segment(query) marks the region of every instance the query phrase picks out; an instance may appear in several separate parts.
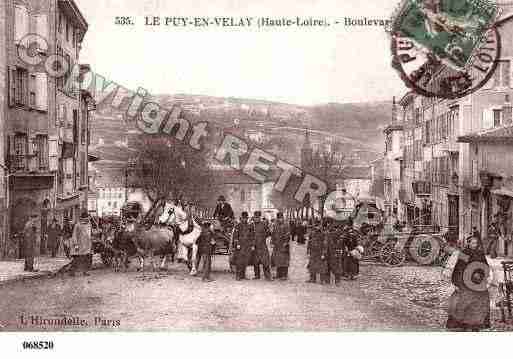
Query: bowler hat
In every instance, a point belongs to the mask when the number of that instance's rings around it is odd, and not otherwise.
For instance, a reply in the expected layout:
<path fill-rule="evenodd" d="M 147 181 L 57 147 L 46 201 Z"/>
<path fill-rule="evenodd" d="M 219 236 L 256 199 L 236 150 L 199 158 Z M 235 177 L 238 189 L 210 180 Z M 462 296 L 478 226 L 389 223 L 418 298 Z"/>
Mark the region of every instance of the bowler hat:
<path fill-rule="evenodd" d="M 225 197 L 221 195 L 221 196 L 218 197 L 218 201 L 225 201 Z"/>
<path fill-rule="evenodd" d="M 277 213 L 277 218 L 283 218 L 283 214 L 284 213 L 281 212 Z"/>
<path fill-rule="evenodd" d="M 261 211 L 255 211 L 254 214 L 255 217 L 261 217 Z"/>
<path fill-rule="evenodd" d="M 249 216 L 247 211 L 244 211 L 241 213 L 241 217 L 244 218 L 248 218 Z"/>

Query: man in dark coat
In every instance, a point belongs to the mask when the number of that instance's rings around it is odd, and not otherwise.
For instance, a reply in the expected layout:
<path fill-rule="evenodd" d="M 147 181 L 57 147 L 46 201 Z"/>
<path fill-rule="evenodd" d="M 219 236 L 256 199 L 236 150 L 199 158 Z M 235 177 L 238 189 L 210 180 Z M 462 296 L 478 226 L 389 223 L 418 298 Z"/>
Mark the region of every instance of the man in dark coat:
<path fill-rule="evenodd" d="M 359 273 L 359 261 L 352 253 L 358 245 L 358 236 L 355 230 L 351 227 L 347 227 L 344 231 L 344 239 L 343 239 L 345 251 L 344 262 L 344 271 L 349 280 L 354 280 Z"/>
<path fill-rule="evenodd" d="M 287 280 L 288 276 L 288 269 L 290 261 L 290 235 L 288 226 L 284 222 L 283 215 L 280 211 L 277 215 L 276 223 L 273 229 L 271 234 L 273 249 L 272 257 L 271 259 L 272 263 L 276 268 L 276 278 L 280 280 Z"/>
<path fill-rule="evenodd" d="M 40 232 L 38 224 L 38 216 L 36 213 L 32 213 L 24 228 L 23 239 L 23 250 L 25 261 L 24 270 L 34 272 L 39 271 L 35 267 L 34 263 L 35 259 L 38 255 L 38 251 L 39 241 Z"/>
<path fill-rule="evenodd" d="M 203 264 L 202 269 L 203 273 L 202 277 L 202 281 L 206 282 L 210 282 L 214 280 L 210 277 L 211 269 L 211 260 L 213 253 L 213 249 L 215 245 L 215 241 L 211 227 L 211 223 L 205 221 L 202 225 L 202 231 L 200 236 L 198 240 L 198 249 L 197 268 L 199 268 L 201 262 Z"/>
<path fill-rule="evenodd" d="M 235 227 L 233 235 L 234 255 L 234 263 L 236 267 L 236 279 L 241 280 L 246 279 L 246 269 L 251 259 L 252 252 L 255 246 L 254 233 L 253 225 L 248 222 L 248 212 L 242 212 L 241 217 L 241 221 Z"/>
<path fill-rule="evenodd" d="M 340 230 L 331 229 L 327 233 L 328 258 L 329 268 L 330 274 L 333 273 L 335 280 L 335 285 L 339 286 L 342 277 L 345 274 L 344 269 L 344 255 L 345 253 L 344 248 L 344 243 L 342 238 L 342 234 Z"/>
<path fill-rule="evenodd" d="M 234 213 L 232 208 L 230 204 L 226 202 L 225 197 L 223 196 L 219 196 L 217 205 L 216 206 L 213 217 L 217 219 L 224 225 L 225 222 L 229 220 L 233 220 L 234 218 Z"/>
<path fill-rule="evenodd" d="M 263 266 L 264 276 L 266 280 L 271 281 L 270 262 L 270 257 L 266 241 L 271 235 L 269 227 L 266 222 L 261 220 L 261 211 L 255 211 L 253 221 L 255 244 L 253 254 L 253 260 L 255 279 L 260 279 L 260 266 Z"/>
<path fill-rule="evenodd" d="M 295 240 L 296 232 L 296 224 L 294 219 L 291 219 L 289 222 L 289 228 L 291 239 L 291 241 L 293 241 Z"/>
<path fill-rule="evenodd" d="M 308 240 L 307 251 L 309 258 L 309 262 L 307 267 L 311 278 L 306 282 L 311 283 L 316 283 L 317 274 L 319 274 L 321 283 L 325 284 L 329 284 L 329 277 L 327 257 L 327 240 L 325 235 L 320 228 L 317 227 L 312 229 Z"/>
<path fill-rule="evenodd" d="M 301 244 L 305 244 L 305 237 L 307 226 L 307 225 L 306 221 L 302 223 L 303 222 L 299 221 L 298 222 L 296 226 L 297 243 L 303 245 Z"/>
<path fill-rule="evenodd" d="M 54 259 L 56 256 L 60 245 L 61 233 L 61 229 L 58 223 L 56 218 L 53 218 L 51 223 L 47 230 L 48 240 L 48 245 L 50 252 L 51 255 Z"/>

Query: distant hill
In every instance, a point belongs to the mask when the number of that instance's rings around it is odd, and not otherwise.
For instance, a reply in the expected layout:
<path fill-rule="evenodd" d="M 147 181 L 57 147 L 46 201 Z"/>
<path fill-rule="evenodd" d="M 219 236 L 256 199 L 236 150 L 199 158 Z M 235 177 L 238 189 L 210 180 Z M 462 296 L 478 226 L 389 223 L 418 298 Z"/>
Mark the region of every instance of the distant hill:
<path fill-rule="evenodd" d="M 298 164 L 299 150 L 302 144 L 305 127 L 312 131 L 312 136 L 319 144 L 330 139 L 343 143 L 344 151 L 352 151 L 353 155 L 359 157 L 360 163 L 366 163 L 378 157 L 383 147 L 383 128 L 390 122 L 391 102 L 332 103 L 311 106 L 302 106 L 259 100 L 178 94 L 179 95 L 160 95 L 152 99 L 168 109 L 172 108 L 173 104 L 178 104 L 185 109 L 185 116 L 193 120 L 209 121 L 217 134 L 222 133 L 222 129 L 232 126 L 235 119 L 240 120 L 240 131 L 253 130 L 263 131 L 272 136 L 285 138 L 285 146 L 275 145 L 272 152 L 282 158 Z M 130 152 L 127 146 L 127 138 L 132 134 L 137 132 L 133 124 L 127 124 L 123 118 L 123 110 L 99 106 L 92 129 L 92 152 L 102 158 L 95 167 L 102 168 L 120 168 Z"/>

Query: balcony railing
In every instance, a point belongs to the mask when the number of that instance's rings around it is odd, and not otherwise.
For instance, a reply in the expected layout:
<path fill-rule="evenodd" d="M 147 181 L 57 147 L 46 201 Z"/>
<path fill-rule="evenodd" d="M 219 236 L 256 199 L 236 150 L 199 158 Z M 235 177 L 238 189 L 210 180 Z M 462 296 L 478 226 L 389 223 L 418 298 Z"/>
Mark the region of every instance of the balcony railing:
<path fill-rule="evenodd" d="M 416 196 L 430 196 L 432 192 L 431 183 L 432 182 L 424 181 L 416 181 L 412 183 L 412 189 Z"/>

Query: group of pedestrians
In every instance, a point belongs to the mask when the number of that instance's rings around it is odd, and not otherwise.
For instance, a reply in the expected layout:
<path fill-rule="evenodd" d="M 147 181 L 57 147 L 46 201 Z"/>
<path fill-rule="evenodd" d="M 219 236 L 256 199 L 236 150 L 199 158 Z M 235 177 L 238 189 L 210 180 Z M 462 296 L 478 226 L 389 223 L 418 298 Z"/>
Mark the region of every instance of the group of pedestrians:
<path fill-rule="evenodd" d="M 308 269 L 310 276 L 308 283 L 316 283 L 318 276 L 321 284 L 330 284 L 333 275 L 335 285 L 339 286 L 342 278 L 349 280 L 355 280 L 359 274 L 359 261 L 363 253 L 363 247 L 360 246 L 358 233 L 353 229 L 351 221 L 347 221 L 345 224 L 336 225 L 325 221 L 324 225 L 318 224 L 311 229 L 308 242 L 307 251 L 309 258 Z"/>
<path fill-rule="evenodd" d="M 62 228 L 59 224 L 56 218 L 52 219 L 50 225 L 47 227 L 46 234 L 41 234 L 41 222 L 39 216 L 36 212 L 31 213 L 24 227 L 22 235 L 22 251 L 25 262 L 24 267 L 24 271 L 37 272 L 39 269 L 37 263 L 37 259 L 40 254 L 38 249 L 42 240 L 42 236 L 46 236 L 46 242 L 52 258 L 55 258 L 58 254 L 61 245 L 67 257 L 72 259 L 69 267 L 71 275 L 75 275 L 76 271 L 81 271 L 85 275 L 89 275 L 88 271 L 92 263 L 92 249 L 91 226 L 90 220 L 87 211 L 83 211 L 78 221 L 73 226 L 69 220 L 65 220 Z"/>
<path fill-rule="evenodd" d="M 263 218 L 260 211 L 255 211 L 251 221 L 249 221 L 249 212 L 242 212 L 240 222 L 235 226 L 233 234 L 233 254 L 231 260 L 235 267 L 235 276 L 236 280 L 242 280 L 246 279 L 246 271 L 248 266 L 253 266 L 254 274 L 254 279 L 261 279 L 261 269 L 263 270 L 264 278 L 269 281 L 274 280 L 271 272 L 271 268 L 275 268 L 275 274 L 274 279 L 284 280 L 288 280 L 288 269 L 290 262 L 290 234 L 288 226 L 284 221 L 283 213 L 278 213 L 275 221 L 271 225 Z M 271 254 L 269 250 L 269 244 L 272 249 Z"/>

